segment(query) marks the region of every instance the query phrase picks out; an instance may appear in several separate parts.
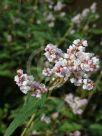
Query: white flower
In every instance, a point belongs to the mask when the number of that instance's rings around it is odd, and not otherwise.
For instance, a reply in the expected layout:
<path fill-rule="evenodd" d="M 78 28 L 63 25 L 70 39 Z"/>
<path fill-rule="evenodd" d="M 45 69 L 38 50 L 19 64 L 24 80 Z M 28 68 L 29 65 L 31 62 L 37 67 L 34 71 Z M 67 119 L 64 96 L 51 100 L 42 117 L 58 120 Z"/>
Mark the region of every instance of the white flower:
<path fill-rule="evenodd" d="M 37 89 L 32 95 L 33 96 L 38 97 L 36 98 L 41 98 L 41 91 Z"/>
<path fill-rule="evenodd" d="M 32 89 L 28 86 L 26 86 L 22 85 L 21 87 L 20 85 L 20 90 L 25 94 L 27 94 L 29 90 L 30 90 Z"/>
<path fill-rule="evenodd" d="M 45 85 L 39 83 L 35 81 L 34 82 L 34 77 L 33 76 L 29 76 L 29 75 L 23 73 L 23 70 L 19 69 L 21 70 L 17 70 L 17 74 L 14 78 L 14 79 L 16 83 L 20 88 L 20 89 L 24 94 L 28 94 L 26 93 L 31 92 L 32 96 L 41 97 L 41 94 L 47 92 L 47 87 L 46 89 Z"/>
<path fill-rule="evenodd" d="M 37 20 L 36 22 L 39 26 L 41 24 L 41 20 Z"/>
<path fill-rule="evenodd" d="M 84 79 L 83 82 L 85 84 L 87 84 L 87 80 L 89 79 Z"/>
<path fill-rule="evenodd" d="M 53 63 L 53 65 L 50 69 L 48 73 L 45 72 L 48 72 L 44 70 L 43 73 L 44 71 L 46 76 L 50 75 L 49 72 L 55 78 L 62 78 L 64 79 L 63 83 L 69 78 L 71 83 L 74 83 L 75 86 L 83 86 L 83 89 L 90 90 L 94 88 L 92 81 L 90 81 L 89 76 L 94 72 L 98 70 L 99 66 L 99 59 L 96 57 L 95 57 L 93 53 L 86 53 L 85 50 L 88 45 L 87 41 L 82 39 L 82 40 L 78 39 L 74 40 L 72 46 L 71 44 L 67 50 L 67 53 L 64 53 L 64 52 L 53 45 L 49 43 L 45 49 L 45 56 L 47 57 L 48 61 Z M 86 84 L 83 82 L 85 78 L 88 80 Z"/>
<path fill-rule="evenodd" d="M 67 102 L 68 104 L 72 104 L 73 102 L 73 94 L 69 93 L 71 94 L 66 95 L 64 99 L 66 103 Z"/>
<path fill-rule="evenodd" d="M 86 17 L 89 13 L 91 11 L 87 8 L 83 10 L 82 13 L 82 17 Z"/>
<path fill-rule="evenodd" d="M 83 40 L 82 43 L 84 47 L 87 47 L 88 45 L 87 41 L 85 40 Z"/>
<path fill-rule="evenodd" d="M 60 15 L 62 17 L 63 17 L 67 14 L 65 12 L 61 12 Z"/>
<path fill-rule="evenodd" d="M 75 40 L 74 39 L 73 44 L 77 45 L 80 41 L 80 39 L 76 39 L 78 40 Z"/>
<path fill-rule="evenodd" d="M 48 68 L 45 68 L 42 72 L 43 75 L 46 76 L 51 76 L 52 72 L 52 69 Z"/>
<path fill-rule="evenodd" d="M 93 57 L 92 60 L 94 64 L 99 64 L 99 59 L 97 57 Z"/>
<path fill-rule="evenodd" d="M 14 80 L 18 85 L 19 81 L 19 78 L 17 74 L 14 78 Z"/>
<path fill-rule="evenodd" d="M 69 104 L 69 107 L 72 109 L 73 113 L 80 115 L 84 112 L 83 111 L 82 107 L 86 105 L 88 101 L 87 99 L 81 99 L 81 98 L 77 96 L 78 97 L 74 97 L 74 95 L 70 93 L 71 94 L 67 94 L 64 99 L 67 104 Z"/>
<path fill-rule="evenodd" d="M 49 13 L 46 17 L 46 21 L 54 21 L 55 19 L 55 18 L 52 13 Z"/>
<path fill-rule="evenodd" d="M 85 47 L 81 46 L 80 47 L 79 45 L 78 50 L 82 52 L 83 51 L 85 51 Z"/>
<path fill-rule="evenodd" d="M 71 78 L 70 81 L 71 83 L 75 83 L 76 79 L 75 81 L 75 78 Z"/>
<path fill-rule="evenodd" d="M 67 64 L 67 60 L 62 58 L 59 59 L 59 64 L 63 66 L 66 66 Z"/>
<path fill-rule="evenodd" d="M 50 27 L 54 27 L 55 23 L 53 22 L 49 22 L 48 25 Z"/>
<path fill-rule="evenodd" d="M 53 7 L 53 5 L 51 3 L 48 7 L 50 8 L 48 9 L 52 9 Z"/>
<path fill-rule="evenodd" d="M 55 112 L 51 115 L 53 119 L 54 119 L 58 118 L 59 114 L 59 112 Z"/>
<path fill-rule="evenodd" d="M 41 121 L 47 123 L 45 124 L 50 124 L 51 122 L 50 118 L 44 114 L 42 114 L 41 119 Z"/>
<path fill-rule="evenodd" d="M 63 5 L 61 1 L 58 1 L 56 5 L 54 6 L 54 10 L 57 11 L 63 10 L 61 9 L 64 7 L 64 3 Z"/>
<path fill-rule="evenodd" d="M 81 14 L 78 14 L 72 18 L 72 22 L 76 24 L 80 24 L 81 18 Z"/>
<path fill-rule="evenodd" d="M 80 24 L 85 20 L 83 19 L 87 19 L 85 18 L 90 14 L 92 14 L 96 12 L 96 3 L 94 2 L 91 6 L 90 8 L 87 8 L 82 11 L 82 13 L 78 13 L 77 15 L 72 18 L 72 23 L 76 25 L 78 27 L 80 27 Z M 86 26 L 85 25 L 84 30 L 88 28 L 88 26 Z"/>
<path fill-rule="evenodd" d="M 83 89 L 90 90 L 92 90 L 94 86 L 93 82 L 89 79 L 84 79 L 83 81 L 84 85 L 83 83 Z"/>
<path fill-rule="evenodd" d="M 75 32 L 75 30 L 71 30 L 70 33 L 70 34 L 74 34 Z"/>
<path fill-rule="evenodd" d="M 45 49 L 45 53 L 44 54 L 48 60 L 48 61 L 53 62 L 57 60 L 59 60 L 59 58 L 63 56 L 63 54 L 62 50 L 57 48 L 57 47 L 52 44 L 48 44 Z"/>
<path fill-rule="evenodd" d="M 65 55 L 63 55 L 65 59 L 66 59 L 70 56 L 66 53 L 63 54 Z"/>
<path fill-rule="evenodd" d="M 83 65 L 82 69 L 86 71 L 90 71 L 90 66 L 87 64 L 83 64 Z"/>
<path fill-rule="evenodd" d="M 95 2 L 91 5 L 90 9 L 92 13 L 95 13 L 96 11 L 96 2 Z"/>

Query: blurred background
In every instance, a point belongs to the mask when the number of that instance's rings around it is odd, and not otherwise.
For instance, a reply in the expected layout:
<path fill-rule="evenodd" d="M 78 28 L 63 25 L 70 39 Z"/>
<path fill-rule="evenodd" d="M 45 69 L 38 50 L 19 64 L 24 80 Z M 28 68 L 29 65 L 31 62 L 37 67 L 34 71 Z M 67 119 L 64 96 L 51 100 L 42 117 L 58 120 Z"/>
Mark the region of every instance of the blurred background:
<path fill-rule="evenodd" d="M 44 61 L 43 50 L 46 44 L 50 43 L 57 44 L 61 49 L 65 51 L 68 47 L 75 39 L 82 38 L 88 40 L 89 46 L 87 49 L 88 52 L 93 52 L 99 57 L 101 62 L 102 54 L 102 9 L 102 0 L 42 0 L 0 0 L 0 136 L 3 136 L 6 130 L 13 118 L 17 112 L 18 107 L 22 105 L 24 101 L 24 97 L 25 97 L 16 85 L 14 81 L 14 77 L 16 74 L 16 70 L 20 68 L 24 69 L 25 72 L 33 74 L 36 80 L 43 80 L 43 77 L 41 75 L 41 71 L 44 66 Z M 102 79 L 101 74 L 102 64 L 100 61 L 100 68 L 98 72 L 92 76 L 94 81 L 97 81 L 97 86 L 95 91 L 91 98 L 89 103 L 82 116 L 81 121 L 85 123 L 83 132 L 82 136 L 102 136 Z M 64 86 L 59 89 L 59 91 L 56 90 L 51 94 L 59 98 L 62 96 L 70 92 L 76 93 L 75 92 L 77 88 L 73 85 L 68 82 Z M 14 136 L 19 136 L 23 127 L 21 127 L 15 131 Z M 81 19 L 82 20 L 73 18 L 79 14 L 79 13 L 82 14 Z M 90 92 L 85 92 L 84 96 L 88 97 L 90 94 Z M 84 9 L 89 9 L 89 13 L 83 13 Z M 66 132 L 60 133 L 61 136 L 67 136 Z M 91 10 L 91 6 L 95 2 L 96 6 Z"/>

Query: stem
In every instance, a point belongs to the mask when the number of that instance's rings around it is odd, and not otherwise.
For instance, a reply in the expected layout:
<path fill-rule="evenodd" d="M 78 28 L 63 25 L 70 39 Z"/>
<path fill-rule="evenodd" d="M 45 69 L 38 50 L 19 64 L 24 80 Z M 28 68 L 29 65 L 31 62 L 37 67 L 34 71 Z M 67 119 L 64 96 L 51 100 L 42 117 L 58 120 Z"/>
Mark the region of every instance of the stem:
<path fill-rule="evenodd" d="M 28 122 L 26 126 L 21 134 L 21 136 L 26 136 L 26 134 L 28 130 L 28 129 L 32 123 L 35 116 L 35 114 L 33 114 Z"/>
<path fill-rule="evenodd" d="M 30 119 L 27 123 L 26 126 L 22 132 L 20 136 L 29 136 L 27 134 L 29 127 L 30 129 L 32 125 L 35 117 L 35 113 L 33 113 Z M 43 100 L 41 105 L 45 105 L 44 104 L 47 99 L 47 96 L 45 100 L 44 98 L 44 102 Z M 36 110 L 36 113 L 38 113 L 38 110 Z"/>

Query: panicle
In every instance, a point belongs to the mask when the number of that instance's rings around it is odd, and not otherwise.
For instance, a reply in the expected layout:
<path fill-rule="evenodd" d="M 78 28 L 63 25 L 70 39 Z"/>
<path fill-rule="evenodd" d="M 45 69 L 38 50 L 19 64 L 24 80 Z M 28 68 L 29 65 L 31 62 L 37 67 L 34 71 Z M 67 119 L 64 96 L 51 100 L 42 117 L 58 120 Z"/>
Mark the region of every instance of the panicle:
<path fill-rule="evenodd" d="M 14 78 L 14 80 L 18 86 L 19 86 L 21 91 L 25 94 L 28 94 L 26 93 L 30 92 L 32 96 L 41 97 L 41 94 L 47 92 L 47 89 L 44 84 L 40 84 L 39 82 L 34 81 L 34 77 L 32 75 L 28 75 L 23 73 L 23 70 L 19 69 L 18 71 L 17 69 L 17 74 Z"/>
<path fill-rule="evenodd" d="M 76 114 L 81 115 L 83 112 L 83 107 L 85 107 L 85 106 L 88 102 L 88 100 L 87 99 L 83 99 L 77 96 L 78 97 L 74 97 L 74 95 L 70 93 L 71 94 L 67 94 L 64 99 L 65 101 L 69 106 L 75 115 Z"/>
<path fill-rule="evenodd" d="M 93 3 L 92 4 L 89 8 L 85 8 L 82 12 L 83 13 L 79 13 L 72 18 L 72 20 L 73 24 L 74 24 L 79 27 L 81 23 L 85 18 L 86 20 L 86 18 L 90 13 L 93 14 L 96 12 L 96 6 L 97 6 L 95 2 Z M 97 17 L 97 16 L 96 15 L 96 17 Z"/>
<path fill-rule="evenodd" d="M 60 49 L 59 49 L 55 46 L 51 44 L 48 44 L 45 49 L 45 55 L 48 60 L 48 62 L 53 64 L 52 68 L 47 67 L 46 69 L 45 67 L 42 74 L 45 76 L 52 76 L 52 74 L 54 78 L 63 78 L 65 82 L 69 77 L 70 81 L 70 82 L 77 86 L 83 86 L 83 89 L 89 90 L 93 89 L 94 85 L 93 80 L 92 82 L 89 78 L 91 74 L 99 69 L 99 60 L 93 53 L 89 53 L 85 52 L 85 50 L 88 45 L 87 40 L 83 40 L 77 39 L 73 41 L 72 46 L 71 44 L 67 50 L 67 53 L 65 53 Z"/>

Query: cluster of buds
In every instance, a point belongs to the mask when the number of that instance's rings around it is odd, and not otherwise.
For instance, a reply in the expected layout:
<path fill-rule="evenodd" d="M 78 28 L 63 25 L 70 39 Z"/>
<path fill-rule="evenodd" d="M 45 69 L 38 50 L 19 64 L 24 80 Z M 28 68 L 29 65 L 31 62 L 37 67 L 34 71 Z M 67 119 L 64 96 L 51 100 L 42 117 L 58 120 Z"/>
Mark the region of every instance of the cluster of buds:
<path fill-rule="evenodd" d="M 94 14 L 96 11 L 96 3 L 95 2 L 89 7 L 91 8 L 86 8 L 82 11 L 83 12 L 78 14 L 72 18 L 72 22 L 78 26 L 80 26 L 80 23 L 90 14 Z M 96 15 L 96 19 L 98 16 L 99 15 Z"/>
<path fill-rule="evenodd" d="M 93 53 L 87 53 L 86 54 L 85 49 L 88 45 L 87 41 L 85 40 L 84 40 L 76 39 L 78 40 L 74 40 L 72 46 L 71 44 L 67 50 L 67 53 L 65 53 L 60 49 L 59 49 L 55 46 L 51 44 L 48 44 L 45 49 L 45 55 L 48 61 L 48 62 L 52 63 L 53 66 L 50 68 L 51 67 L 44 68 L 43 72 L 41 73 L 45 76 L 51 76 L 56 79 L 57 78 L 62 78 L 65 80 L 63 80 L 64 82 L 70 78 L 70 82 L 77 86 L 83 86 L 83 89 L 89 90 L 93 89 L 94 85 L 93 81 L 90 80 L 89 77 L 92 73 L 98 70 L 99 66 L 99 59 L 96 57 L 95 57 Z"/>
<path fill-rule="evenodd" d="M 88 102 L 88 100 L 86 99 L 82 99 L 79 97 L 74 97 L 73 94 L 69 94 L 67 95 L 66 95 L 64 99 L 65 101 L 70 107 L 74 114 L 76 114 L 81 115 L 83 112 L 83 107 L 85 107 L 85 106 Z"/>
<path fill-rule="evenodd" d="M 41 84 L 35 81 L 34 80 L 33 76 L 29 76 L 29 75 L 23 73 L 23 70 L 19 69 L 18 71 L 17 69 L 17 74 L 14 79 L 16 83 L 20 88 L 20 89 L 24 94 L 28 94 L 26 93 L 30 92 L 32 96 L 39 97 L 41 97 L 41 94 L 47 92 L 47 89 L 44 84 Z"/>

